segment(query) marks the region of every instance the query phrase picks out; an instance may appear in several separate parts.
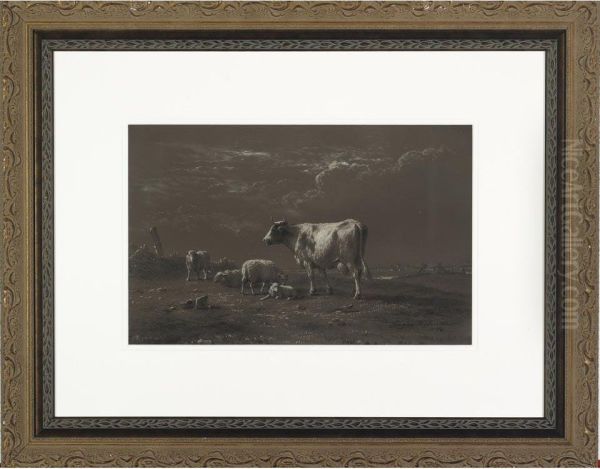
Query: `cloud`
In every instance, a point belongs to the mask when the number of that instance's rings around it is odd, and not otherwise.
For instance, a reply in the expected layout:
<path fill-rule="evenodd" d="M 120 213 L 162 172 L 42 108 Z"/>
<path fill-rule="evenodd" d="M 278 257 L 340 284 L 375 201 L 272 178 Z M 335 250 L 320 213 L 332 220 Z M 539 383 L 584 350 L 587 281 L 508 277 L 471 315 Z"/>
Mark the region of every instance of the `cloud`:
<path fill-rule="evenodd" d="M 447 225 L 428 225 L 442 210 L 455 219 L 452 197 L 447 191 L 470 180 L 470 175 L 457 179 L 453 153 L 427 134 L 416 144 L 411 136 L 403 139 L 391 130 L 386 135 L 366 137 L 347 133 L 326 142 L 314 131 L 301 138 L 291 128 L 285 138 L 275 135 L 265 149 L 265 137 L 235 137 L 234 133 L 215 138 L 211 132 L 195 130 L 187 140 L 173 137 L 160 141 L 144 141 L 133 155 L 136 159 L 130 167 L 130 200 L 131 238 L 134 242 L 147 239 L 147 226 L 158 225 L 165 245 L 181 251 L 191 246 L 202 246 L 224 255 L 241 258 L 252 255 L 277 255 L 278 251 L 263 252 L 262 237 L 268 228 L 270 218 L 288 218 L 292 223 L 334 221 L 352 217 L 368 223 L 371 233 L 370 256 L 375 261 L 388 258 L 388 252 L 401 248 L 405 251 L 429 252 L 441 243 L 437 238 L 430 240 L 423 234 L 435 229 L 446 230 L 443 235 L 448 236 Z M 470 172 L 470 160 L 464 151 L 457 166 Z M 395 137 L 394 143 L 386 143 L 390 135 Z M 419 247 L 425 238 L 427 247 Z"/>
<path fill-rule="evenodd" d="M 340 197 L 351 201 L 353 194 L 362 198 L 369 197 L 369 192 L 376 197 L 382 197 L 382 188 L 389 193 L 389 186 L 395 184 L 401 185 L 403 177 L 414 177 L 416 173 L 430 169 L 431 165 L 438 165 L 446 159 L 451 160 L 454 153 L 443 147 L 429 147 L 422 149 L 416 149 L 405 152 L 398 158 L 383 158 L 376 154 L 369 156 L 368 152 L 336 152 L 337 158 L 326 164 L 316 164 L 312 169 L 317 171 L 314 180 L 314 186 L 302 191 L 292 191 L 284 195 L 282 199 L 288 207 L 297 209 L 303 205 L 316 203 L 327 204 L 333 202 Z M 363 187 L 369 188 L 366 192 Z"/>
<path fill-rule="evenodd" d="M 437 160 L 449 151 L 443 147 L 437 148 L 429 148 L 419 151 L 414 150 L 406 152 L 398 158 L 396 170 L 400 170 L 408 166 L 420 163 L 427 163 L 434 162 Z"/>
<path fill-rule="evenodd" d="M 320 172 L 315 177 L 316 189 L 323 190 L 332 185 L 338 183 L 346 183 L 362 178 L 370 172 L 370 168 L 367 164 L 351 163 L 344 161 L 335 161 L 330 163 L 327 168 Z"/>

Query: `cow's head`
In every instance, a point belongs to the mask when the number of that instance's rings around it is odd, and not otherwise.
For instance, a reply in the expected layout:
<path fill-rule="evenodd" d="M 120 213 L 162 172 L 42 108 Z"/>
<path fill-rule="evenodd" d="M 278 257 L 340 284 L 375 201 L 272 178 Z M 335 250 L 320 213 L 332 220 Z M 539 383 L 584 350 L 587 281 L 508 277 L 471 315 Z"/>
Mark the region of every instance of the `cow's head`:
<path fill-rule="evenodd" d="M 266 245 L 278 244 L 282 243 L 288 233 L 288 223 L 285 219 L 281 221 L 274 221 L 271 227 L 263 239 Z"/>

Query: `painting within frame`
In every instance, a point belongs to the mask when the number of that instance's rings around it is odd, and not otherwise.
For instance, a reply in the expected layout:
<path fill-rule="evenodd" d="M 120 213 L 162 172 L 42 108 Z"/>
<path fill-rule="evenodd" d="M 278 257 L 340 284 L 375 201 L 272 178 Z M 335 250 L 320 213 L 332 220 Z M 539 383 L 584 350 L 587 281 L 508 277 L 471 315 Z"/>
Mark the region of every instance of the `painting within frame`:
<path fill-rule="evenodd" d="M 596 20 L 596 6 L 582 3 L 558 15 L 556 6 L 546 4 L 536 7 L 559 28 L 565 24 L 577 33 L 569 42 L 561 33 L 545 33 L 543 39 L 503 40 L 502 46 L 529 43 L 556 53 L 548 62 L 548 104 L 547 164 L 553 165 L 547 173 L 547 234 L 547 250 L 546 291 L 555 292 L 547 301 L 547 343 L 556 347 L 547 352 L 546 385 L 546 410 L 544 419 L 427 419 L 318 419 L 304 424 L 297 419 L 201 419 L 152 419 L 152 430 L 177 432 L 178 438 L 189 438 L 197 432 L 215 439 L 203 445 L 178 449 L 176 457 L 168 448 L 169 442 L 162 440 L 151 450 L 144 441 L 143 429 L 150 423 L 144 418 L 56 418 L 52 412 L 52 329 L 51 250 L 43 243 L 51 238 L 51 199 L 41 196 L 52 188 L 48 163 L 52 154 L 51 115 L 47 111 L 51 101 L 48 69 L 53 48 L 104 48 L 158 47 L 159 42 L 105 38 L 94 40 L 44 38 L 41 29 L 37 38 L 40 96 L 36 110 L 47 117 L 38 120 L 38 159 L 27 162 L 24 143 L 13 118 L 8 120 L 10 138 L 4 138 L 10 155 L 23 154 L 23 160 L 10 157 L 5 168 L 5 209 L 9 210 L 5 265 L 5 325 L 3 339 L 4 362 L 3 375 L 4 396 L 3 461 L 11 465 L 43 464 L 64 465 L 75 458 L 89 464 L 134 464 L 146 458 L 156 464 L 209 464 L 214 460 L 226 464 L 274 464 L 285 458 L 297 464 L 345 464 L 356 459 L 376 464 L 412 465 L 417 463 L 458 461 L 460 465 L 509 464 L 595 464 L 596 455 L 595 418 L 596 400 L 595 342 L 596 280 L 596 247 L 595 209 L 577 213 L 560 210 L 565 197 L 593 200 L 597 190 L 597 177 L 592 170 L 597 161 L 596 101 L 589 100 L 581 113 L 565 105 L 565 97 L 595 96 L 597 88 L 586 88 L 585 83 L 595 83 L 596 69 L 591 64 L 579 69 L 565 59 L 565 49 L 586 58 L 594 46 L 582 39 Z M 50 23 L 64 13 L 64 5 L 50 3 L 47 10 L 3 4 L 3 14 L 10 26 L 4 34 L 16 42 L 17 33 L 31 18 L 32 13 L 44 14 Z M 23 291 L 23 261 L 36 258 L 38 262 L 27 266 L 28 272 L 39 269 L 35 316 L 22 315 L 22 303 L 14 293 Z M 12 190 L 16 175 L 33 174 L 34 167 L 43 184 L 17 184 L 39 204 L 36 219 L 31 211 L 10 211 L 20 193 Z M 311 11 L 257 5 L 252 13 L 271 21 L 275 12 L 291 23 Z M 564 230 L 569 233 L 578 214 L 591 221 L 582 246 L 565 245 Z M 91 12 L 124 19 L 131 15 L 153 15 L 166 21 L 164 13 L 151 7 L 132 10 L 108 10 L 88 4 Z M 356 26 L 365 20 L 369 3 L 353 11 L 340 5 L 319 14 L 315 24 L 331 15 L 349 15 Z M 34 349 L 15 349 L 16 343 L 37 343 L 36 380 L 24 380 L 24 356 L 33 356 Z M 390 18 L 412 18 L 419 8 L 383 10 L 381 4 L 371 4 L 383 22 Z M 14 84 L 24 80 L 24 64 L 8 50 L 8 60 L 18 67 L 4 69 Z M 570 161 L 563 150 L 577 133 L 585 136 L 576 159 Z M 14 103 L 32 102 L 19 92 L 5 95 L 5 115 L 14 115 Z M 485 14 L 481 5 L 460 14 L 462 29 Z M 476 430 L 477 439 L 465 438 L 451 452 L 441 444 L 444 438 L 465 436 Z M 566 298 L 585 298 L 572 316 L 559 309 Z M 36 342 L 26 338 L 30 328 L 15 329 L 15 324 L 36 317 Z M 258 438 L 254 449 L 231 446 L 234 437 L 242 436 Z M 34 231 L 12 230 L 30 218 L 42 229 L 34 244 Z M 440 446 L 426 451 L 419 445 L 423 435 L 439 438 Z M 102 451 L 91 451 L 85 438 L 96 436 L 106 438 Z M 455 40 L 467 46 L 493 47 L 494 39 L 469 40 Z M 77 4 L 68 20 L 84 23 L 85 4 Z M 325 438 L 343 434 L 350 438 L 340 446 L 330 447 Z M 490 23 L 512 14 L 506 5 L 491 13 Z M 28 393 L 35 393 L 37 408 L 34 414 L 25 413 Z M 565 84 L 561 71 L 573 66 L 575 82 Z M 120 431 L 136 437 L 125 445 L 115 446 Z M 190 47 L 194 41 L 169 39 L 165 46 Z M 61 445 L 44 446 L 44 435 L 60 436 Z M 528 4 L 511 5 L 523 14 L 521 26 L 525 29 Z M 301 436 L 320 436 L 309 452 Z M 213 21 L 223 20 L 228 9 L 217 5 Z M 289 438 L 283 444 L 264 437 L 276 435 Z M 583 189 L 575 194 L 573 180 L 581 180 Z M 69 433 L 75 431 L 84 439 L 76 444 Z M 579 319 L 574 327 L 563 327 L 566 319 L 572 320 Z M 452 40 L 438 41 L 442 48 L 451 48 Z M 21 256 L 27 248 L 38 254 L 32 257 Z M 398 439 L 394 447 L 383 443 L 392 437 Z M 565 365 L 565 359 L 583 366 L 571 368 Z M 365 447 L 360 437 L 376 438 Z M 537 435 L 546 437 L 545 444 L 534 441 Z M 210 11 L 192 4 L 199 14 Z M 241 18 L 248 14 L 243 10 L 234 10 Z M 274 45 L 267 39 L 257 41 L 264 45 Z M 567 277 L 571 291 L 561 282 Z M 576 259 L 576 249 L 586 253 Z M 22 41 L 18 46 L 32 53 Z M 337 47 L 353 47 L 343 41 Z M 560 110 L 564 110 L 567 119 L 563 122 Z M 224 47 L 215 39 L 213 47 Z M 490 438 L 504 436 L 502 442 Z M 283 24 L 276 19 L 272 27 Z"/>

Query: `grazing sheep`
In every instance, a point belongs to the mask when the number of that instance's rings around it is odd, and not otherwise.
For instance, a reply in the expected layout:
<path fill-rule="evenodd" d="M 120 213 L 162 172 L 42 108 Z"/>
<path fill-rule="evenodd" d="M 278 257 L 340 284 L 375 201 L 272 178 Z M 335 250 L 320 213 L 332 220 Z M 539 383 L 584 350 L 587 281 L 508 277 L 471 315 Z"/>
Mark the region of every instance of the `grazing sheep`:
<path fill-rule="evenodd" d="M 195 250 L 189 250 L 186 256 L 187 277 L 187 281 L 191 281 L 191 274 L 196 272 L 197 279 L 200 280 L 200 271 L 203 271 L 203 276 L 204 280 L 207 280 L 208 271 L 210 267 L 210 256 L 207 251 Z"/>
<path fill-rule="evenodd" d="M 254 296 L 253 283 L 262 282 L 260 293 L 262 294 L 266 283 L 285 281 L 287 277 L 282 272 L 275 264 L 273 261 L 261 259 L 246 260 L 242 266 L 242 276 L 241 293 L 245 294 L 244 286 L 247 281 L 250 285 L 251 292 Z"/>
<path fill-rule="evenodd" d="M 240 269 L 233 270 L 227 270 L 218 272 L 214 277 L 213 282 L 218 283 L 230 288 L 239 288 L 241 285 L 242 275 Z"/>
<path fill-rule="evenodd" d="M 281 298 L 285 298 L 289 300 L 297 297 L 296 291 L 293 287 L 289 285 L 285 285 L 274 282 L 270 287 L 268 293 L 265 297 L 261 298 L 261 300 L 265 300 L 269 298 L 279 299 Z"/>

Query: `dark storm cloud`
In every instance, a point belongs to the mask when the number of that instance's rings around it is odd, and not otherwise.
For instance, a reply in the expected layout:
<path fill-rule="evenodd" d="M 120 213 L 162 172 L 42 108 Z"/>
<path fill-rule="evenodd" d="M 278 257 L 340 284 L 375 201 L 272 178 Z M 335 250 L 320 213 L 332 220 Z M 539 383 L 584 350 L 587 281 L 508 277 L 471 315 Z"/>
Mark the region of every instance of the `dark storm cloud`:
<path fill-rule="evenodd" d="M 267 256 L 291 266 L 291 256 L 279 248 L 267 248 L 260 243 L 272 218 L 287 217 L 290 222 L 335 221 L 350 217 L 359 219 L 369 226 L 368 258 L 373 265 L 394 262 L 469 262 L 471 250 L 471 130 L 463 126 L 130 126 L 130 241 L 135 244 L 147 242 L 147 227 L 157 224 L 167 250 L 182 251 L 195 247 L 212 250 L 214 256 L 224 255 L 238 259 Z"/>

